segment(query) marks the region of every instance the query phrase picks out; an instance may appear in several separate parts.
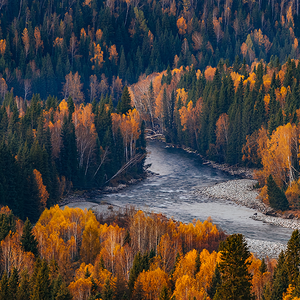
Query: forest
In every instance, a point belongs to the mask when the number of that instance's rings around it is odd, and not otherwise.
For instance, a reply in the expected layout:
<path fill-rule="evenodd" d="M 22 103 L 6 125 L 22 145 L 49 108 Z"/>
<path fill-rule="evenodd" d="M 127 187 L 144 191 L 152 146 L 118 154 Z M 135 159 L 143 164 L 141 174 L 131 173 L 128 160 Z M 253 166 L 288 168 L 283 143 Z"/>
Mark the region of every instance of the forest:
<path fill-rule="evenodd" d="M 164 133 L 166 141 L 175 145 L 191 147 L 207 158 L 223 163 L 245 165 L 259 168 L 256 174 L 261 190 L 261 199 L 276 209 L 298 208 L 300 191 L 298 179 L 299 163 L 298 131 L 300 69 L 298 65 L 299 3 L 283 1 L 161 1 L 40 0 L 0 0 L 0 88 L 1 106 L 0 117 L 2 145 L 0 204 L 7 205 L 24 221 L 27 217 L 36 222 L 43 209 L 54 204 L 71 189 L 99 188 L 109 183 L 125 181 L 142 174 L 146 148 L 144 136 L 145 128 Z M 280 143 L 287 134 L 289 138 L 287 145 Z M 30 201 L 28 195 L 34 195 Z"/>
<path fill-rule="evenodd" d="M 289 58 L 286 63 L 280 64 L 278 59 L 271 60 L 268 64 L 262 61 L 254 62 L 250 65 L 236 61 L 231 67 L 222 61 L 215 67 L 208 66 L 203 73 L 193 66 L 170 69 L 160 73 L 154 73 L 148 76 L 141 77 L 138 82 L 130 86 L 130 92 L 135 106 L 146 123 L 147 127 L 164 133 L 166 142 L 179 146 L 188 147 L 198 151 L 202 156 L 218 162 L 255 168 L 254 177 L 259 181 L 260 195 L 264 202 L 277 210 L 299 209 L 300 182 L 299 177 L 299 127 L 300 109 L 299 94 L 300 66 L 298 60 L 293 60 Z"/>
<path fill-rule="evenodd" d="M 239 234 L 227 235 L 209 219 L 203 222 L 196 220 L 187 224 L 157 214 L 143 212 L 131 207 L 104 215 L 98 215 L 91 211 L 58 207 L 57 203 L 70 192 L 104 188 L 105 184 L 115 185 L 144 176 L 146 151 L 145 133 L 163 135 L 166 142 L 179 147 L 189 147 L 209 159 L 224 164 L 254 167 L 261 199 L 277 211 L 298 210 L 300 205 L 299 153 L 300 127 L 300 71 L 298 42 L 300 33 L 299 1 L 197 0 L 125 0 L 0 0 L 0 279 L 0 299 L 87 300 L 139 299 L 178 300 L 198 299 L 213 300 L 235 299 L 300 300 L 300 234 L 297 229 L 293 232 L 286 249 L 277 259 L 259 259 L 250 253 L 244 237 Z"/>
<path fill-rule="evenodd" d="M 280 63 L 285 63 L 288 57 L 297 58 L 299 54 L 298 43 L 300 28 L 299 5 L 298 1 L 261 0 L 257 1 L 231 0 L 203 1 L 185 0 L 181 1 L 169 0 L 154 1 L 136 0 L 116 1 L 86 0 L 0 0 L 1 23 L 0 28 L 0 71 L 2 78 L 0 91 L 2 96 L 13 88 L 14 94 L 27 100 L 33 94 L 39 94 L 44 101 L 49 96 L 63 96 L 66 100 L 72 91 L 63 83 L 73 79 L 79 85 L 80 80 L 83 87 L 82 93 L 72 95 L 74 102 L 85 100 L 91 102 L 100 95 L 110 93 L 115 105 L 122 92 L 122 85 L 135 83 L 140 75 L 163 71 L 169 67 L 193 66 L 203 71 L 209 65 L 216 68 L 221 58 L 231 65 L 237 60 L 244 61 L 249 65 L 255 60 L 269 61 L 277 57 Z"/>
<path fill-rule="evenodd" d="M 294 231 L 288 243 L 286 251 L 281 253 L 278 259 L 258 259 L 249 252 L 246 242 L 241 234 L 226 235 L 209 219 L 203 222 L 196 220 L 188 224 L 181 223 L 157 214 L 141 212 L 132 207 L 104 215 L 96 215 L 91 211 L 56 206 L 45 210 L 33 228 L 29 220 L 23 222 L 15 217 L 8 207 L 3 207 L 0 214 L 1 264 L 0 299 L 57 299 L 64 300 L 101 299 L 105 300 L 120 299 L 206 299 L 260 299 L 277 300 L 300 299 L 300 283 L 299 270 L 300 234 L 298 230 Z"/>
<path fill-rule="evenodd" d="M 132 108 L 130 97 L 127 87 L 125 86 L 117 109 L 114 108 L 109 97 L 103 98 L 97 103 L 75 105 L 71 97 L 58 103 L 57 98 L 49 96 L 44 103 L 38 95 L 34 95 L 30 102 L 30 107 L 22 98 L 14 97 L 11 92 L 6 95 L 0 110 L 0 134 L 1 138 L 0 155 L 0 205 L 9 205 L 15 215 L 25 221 L 27 217 L 33 222 L 37 221 L 44 209 L 58 202 L 64 195 L 72 190 L 79 190 L 91 188 L 101 188 L 106 184 L 121 180 L 126 181 L 142 174 L 146 150 L 146 145 L 144 137 L 144 126 L 136 109 Z"/>

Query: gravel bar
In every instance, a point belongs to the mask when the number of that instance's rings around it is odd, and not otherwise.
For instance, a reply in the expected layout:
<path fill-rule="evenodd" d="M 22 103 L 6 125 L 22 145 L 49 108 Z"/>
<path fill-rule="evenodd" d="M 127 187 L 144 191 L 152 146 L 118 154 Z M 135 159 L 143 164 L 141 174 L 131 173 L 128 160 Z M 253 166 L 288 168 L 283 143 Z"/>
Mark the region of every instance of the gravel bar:
<path fill-rule="evenodd" d="M 257 257 L 261 259 L 266 257 L 273 258 L 277 259 L 281 251 L 285 251 L 286 249 L 286 245 L 284 244 L 266 241 L 251 239 L 246 238 L 245 241 L 246 241 L 249 248 L 249 251 L 255 255 Z"/>
<path fill-rule="evenodd" d="M 209 197 L 209 198 L 227 201 L 231 201 L 239 205 L 245 206 L 256 211 L 251 218 L 255 220 L 264 222 L 278 226 L 294 229 L 300 229 L 300 220 L 295 218 L 289 220 L 288 216 L 279 217 L 268 215 L 275 212 L 271 208 L 265 205 L 258 197 L 258 191 L 253 187 L 257 182 L 256 180 L 248 179 L 239 179 L 235 180 L 232 180 L 207 187 L 196 188 L 194 192 L 196 195 Z M 286 250 L 286 245 L 280 243 L 250 239 L 246 239 L 250 251 L 260 258 L 268 256 L 270 258 L 277 258 L 280 252 Z"/>
<path fill-rule="evenodd" d="M 246 207 L 254 209 L 262 213 L 266 213 L 271 210 L 271 209 L 264 204 L 261 200 L 257 199 L 258 195 L 259 195 L 256 189 L 252 188 L 258 181 L 251 179 L 238 179 L 236 180 L 232 180 L 211 186 L 198 189 L 194 190 L 196 194 L 206 196 L 210 198 L 226 200 L 232 201 L 240 205 L 246 206 Z"/>

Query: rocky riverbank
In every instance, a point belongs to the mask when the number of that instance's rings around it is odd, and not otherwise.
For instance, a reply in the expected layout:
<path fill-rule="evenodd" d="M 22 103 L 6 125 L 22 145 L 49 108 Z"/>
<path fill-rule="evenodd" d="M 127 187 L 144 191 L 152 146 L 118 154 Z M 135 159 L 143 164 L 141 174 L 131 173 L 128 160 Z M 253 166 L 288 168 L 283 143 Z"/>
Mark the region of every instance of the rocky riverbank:
<path fill-rule="evenodd" d="M 269 215 L 273 214 L 273 210 L 269 207 L 264 204 L 258 197 L 258 191 L 253 187 L 257 182 L 256 180 L 246 179 L 237 179 L 213 185 L 213 186 L 196 189 L 194 193 L 200 196 L 203 195 L 207 197 L 215 199 L 235 202 L 236 204 L 248 207 L 255 210 L 254 214 L 250 217 L 255 220 L 261 221 L 275 225 L 287 228 L 296 229 L 300 229 L 300 220 L 295 218 L 290 220 L 290 215 L 283 215 L 282 217 L 274 216 Z"/>
<path fill-rule="evenodd" d="M 285 251 L 286 249 L 286 245 L 279 243 L 250 239 L 246 238 L 248 239 L 245 239 L 249 248 L 249 251 L 255 255 L 257 257 L 261 259 L 266 257 L 273 258 L 277 259 L 281 251 Z"/>
<path fill-rule="evenodd" d="M 238 179 L 236 180 L 232 180 L 207 187 L 201 188 L 196 190 L 195 193 L 199 195 L 204 195 L 210 198 L 226 200 L 232 201 L 237 204 L 251 208 L 256 210 L 262 213 L 266 213 L 272 210 L 263 203 L 263 202 L 258 199 L 258 191 L 252 187 L 258 182 L 256 180 L 250 179 Z"/>

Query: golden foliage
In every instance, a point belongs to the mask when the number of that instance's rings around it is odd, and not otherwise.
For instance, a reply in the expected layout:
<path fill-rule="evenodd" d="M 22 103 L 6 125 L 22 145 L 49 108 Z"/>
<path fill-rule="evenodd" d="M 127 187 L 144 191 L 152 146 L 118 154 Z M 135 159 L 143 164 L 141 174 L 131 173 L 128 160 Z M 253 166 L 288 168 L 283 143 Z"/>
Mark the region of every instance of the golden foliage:
<path fill-rule="evenodd" d="M 37 53 L 40 48 L 43 49 L 43 42 L 41 38 L 40 29 L 37 27 L 35 27 L 34 33 L 35 41 L 36 55 Z"/>
<path fill-rule="evenodd" d="M 61 38 L 57 37 L 54 41 L 53 43 L 53 47 L 59 46 L 57 47 L 62 47 L 63 43 L 63 38 Z"/>
<path fill-rule="evenodd" d="M 210 67 L 207 67 L 204 73 L 205 77 L 207 81 L 212 81 L 214 77 L 216 70 L 216 68 L 213 68 L 209 66 Z"/>
<path fill-rule="evenodd" d="M 43 183 L 42 176 L 40 172 L 38 170 L 34 169 L 33 171 L 37 185 L 39 193 L 40 202 L 40 206 L 39 208 L 41 212 L 46 208 L 48 197 L 49 199 L 49 194 L 46 189 L 46 187 Z"/>
<path fill-rule="evenodd" d="M 23 31 L 22 35 L 22 39 L 24 46 L 25 54 L 27 58 L 29 52 L 30 46 L 30 41 L 28 31 L 26 27 Z"/>
<path fill-rule="evenodd" d="M 298 138 L 297 129 L 295 125 L 289 123 L 283 126 L 279 126 L 273 133 L 270 139 L 267 139 L 267 143 L 263 142 L 262 148 L 260 147 L 259 153 L 261 157 L 261 162 L 263 166 L 261 170 L 256 172 L 255 174 L 261 185 L 264 185 L 268 176 L 271 174 L 279 187 L 286 185 L 291 185 L 295 178 L 295 172 L 293 164 L 294 159 L 293 156 L 298 153 Z"/>
<path fill-rule="evenodd" d="M 136 281 L 135 285 L 135 289 L 140 286 L 142 287 L 143 293 L 143 299 L 147 300 L 158 299 L 160 295 L 161 291 L 164 286 L 169 286 L 169 282 L 167 273 L 166 273 L 159 268 L 158 268 L 154 270 L 150 270 L 146 272 L 144 271 L 140 273 Z"/>
<path fill-rule="evenodd" d="M 101 48 L 100 44 L 97 44 L 97 46 L 94 42 L 93 54 L 92 59 L 91 57 L 90 61 L 95 64 L 94 65 L 93 67 L 94 69 L 96 65 L 97 66 L 100 68 L 102 67 L 104 61 L 103 56 L 103 52 Z"/>
<path fill-rule="evenodd" d="M 109 59 L 110 61 L 114 60 L 116 65 L 117 65 L 118 59 L 118 53 L 116 49 L 116 45 L 112 45 L 109 49 L 109 55 L 110 53 Z"/>
<path fill-rule="evenodd" d="M 5 39 L 1 39 L 0 42 L 0 51 L 1 55 L 4 55 L 6 48 L 6 40 Z"/>
<path fill-rule="evenodd" d="M 180 35 L 184 35 L 186 33 L 187 25 L 186 21 L 184 17 L 180 17 L 177 21 L 177 24 L 176 22 L 179 32 Z"/>

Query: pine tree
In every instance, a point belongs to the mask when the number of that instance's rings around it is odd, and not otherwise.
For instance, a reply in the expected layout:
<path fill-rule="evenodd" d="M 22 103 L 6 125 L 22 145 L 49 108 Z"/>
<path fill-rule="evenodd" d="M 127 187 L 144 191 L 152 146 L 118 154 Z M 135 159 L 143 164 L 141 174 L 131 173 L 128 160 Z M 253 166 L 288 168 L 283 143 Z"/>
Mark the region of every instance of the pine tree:
<path fill-rule="evenodd" d="M 50 300 L 51 295 L 50 290 L 49 268 L 49 266 L 45 260 L 43 260 L 39 266 L 37 265 L 38 269 L 36 270 L 37 272 L 33 279 L 34 279 L 33 283 L 31 296 L 30 299 L 33 300 Z"/>
<path fill-rule="evenodd" d="M 195 263 L 195 267 L 194 276 L 196 276 L 196 275 L 200 270 L 201 264 L 200 255 L 198 251 L 197 254 L 197 255 Z"/>
<path fill-rule="evenodd" d="M 8 299 L 14 300 L 16 298 L 19 282 L 19 277 L 18 270 L 15 268 L 13 268 L 13 270 L 10 276 L 8 281 L 9 293 L 9 297 L 6 299 L 10 300 Z"/>
<path fill-rule="evenodd" d="M 0 299 L 9 299 L 9 293 L 8 278 L 7 273 L 5 270 L 4 272 L 1 279 L 0 284 Z"/>
<path fill-rule="evenodd" d="M 167 286 L 165 285 L 164 285 L 161 291 L 159 296 L 159 300 L 169 300 L 170 298 L 170 292 Z"/>
<path fill-rule="evenodd" d="M 262 274 L 266 272 L 267 272 L 267 266 L 265 262 L 265 261 L 264 257 L 261 262 L 261 266 L 260 266 L 259 270 L 261 273 Z"/>
<path fill-rule="evenodd" d="M 284 210 L 288 209 L 289 205 L 286 197 L 284 193 L 277 185 L 272 176 L 273 175 L 269 175 L 269 176 L 267 179 L 267 190 L 269 202 L 271 207 L 275 209 Z"/>
<path fill-rule="evenodd" d="M 131 102 L 131 98 L 129 93 L 128 88 L 126 85 L 123 90 L 123 92 L 121 98 L 121 102 L 120 113 L 125 114 L 131 109 L 132 109 Z"/>
<path fill-rule="evenodd" d="M 250 263 L 246 261 L 251 255 L 249 251 L 243 235 L 239 234 L 233 234 L 220 244 L 221 257 L 221 261 L 219 267 L 221 275 L 221 284 L 217 289 L 216 294 L 214 299 L 220 299 L 225 300 L 229 299 L 236 300 L 249 300 L 254 299 L 251 293 L 251 282 L 252 276 L 248 270 L 248 266 Z"/>
<path fill-rule="evenodd" d="M 221 283 L 221 276 L 218 265 L 217 265 L 215 269 L 215 271 L 212 280 L 211 284 L 207 292 L 211 299 L 213 299 L 216 293 L 216 292 L 219 287 Z"/>
<path fill-rule="evenodd" d="M 38 242 L 32 232 L 32 227 L 31 223 L 27 217 L 23 228 L 23 232 L 21 238 L 21 245 L 23 250 L 27 252 L 32 252 L 37 258 L 38 254 Z"/>
<path fill-rule="evenodd" d="M 285 262 L 285 256 L 283 252 L 281 252 L 278 258 L 277 266 L 276 267 L 274 271 L 273 282 L 272 291 L 272 295 L 271 299 L 274 300 L 281 300 L 284 292 L 286 292 L 287 289 L 289 284 L 288 279 L 288 271 Z"/>
<path fill-rule="evenodd" d="M 105 300 L 112 300 L 113 298 L 113 290 L 111 286 L 110 281 L 108 278 L 105 282 L 105 284 L 103 288 L 102 295 L 102 299 Z"/>
<path fill-rule="evenodd" d="M 30 299 L 30 293 L 29 276 L 28 272 L 26 269 L 22 271 L 20 279 L 20 284 L 19 284 L 17 293 L 16 298 L 18 300 Z"/>
<path fill-rule="evenodd" d="M 292 235 L 288 242 L 287 247 L 286 254 L 285 252 L 286 260 L 285 258 L 288 274 L 289 284 L 292 284 L 294 287 L 296 284 L 298 276 L 299 278 L 300 257 L 300 234 L 298 230 L 298 229 L 293 231 Z"/>
<path fill-rule="evenodd" d="M 135 282 L 138 276 L 143 270 L 143 264 L 142 260 L 143 258 L 140 252 L 139 252 L 135 255 L 132 267 L 130 271 L 128 284 L 131 295 L 132 293 L 134 288 Z"/>

